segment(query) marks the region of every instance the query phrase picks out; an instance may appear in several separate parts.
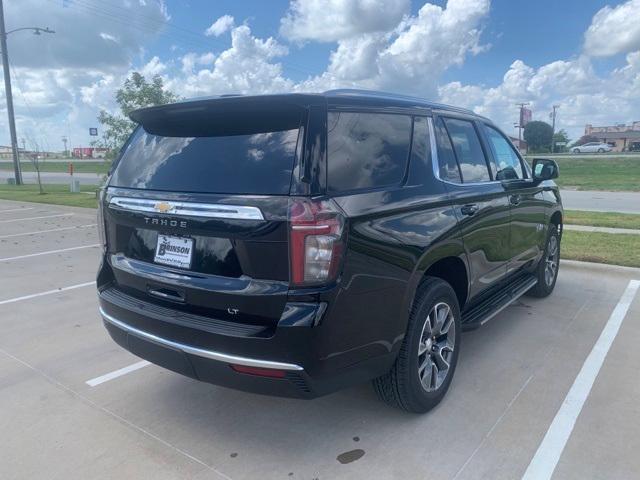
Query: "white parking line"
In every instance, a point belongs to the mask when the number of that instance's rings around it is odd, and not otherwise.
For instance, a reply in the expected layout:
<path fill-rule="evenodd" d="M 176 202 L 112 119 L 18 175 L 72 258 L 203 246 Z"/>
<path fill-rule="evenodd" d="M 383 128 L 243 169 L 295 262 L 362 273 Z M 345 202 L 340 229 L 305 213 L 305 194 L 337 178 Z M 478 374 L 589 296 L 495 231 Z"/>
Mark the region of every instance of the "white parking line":
<path fill-rule="evenodd" d="M 10 238 L 22 236 L 34 235 L 53 232 L 63 231 L 84 228 L 94 227 L 98 224 L 88 224 L 84 225 L 58 228 L 45 230 L 35 231 L 25 233 L 21 233 L 5 235 L 0 235 L 0 239 L 6 238 Z"/>
<path fill-rule="evenodd" d="M 44 216 L 32 217 L 20 218 L 16 219 L 0 220 L 0 223 L 8 223 L 21 221 L 32 220 L 40 219 L 53 218 L 69 216 L 75 215 L 72 213 L 63 213 L 65 214 L 60 214 Z"/>
<path fill-rule="evenodd" d="M 182 455 L 196 463 L 212 471 L 217 475 L 227 480 L 233 480 L 213 466 L 185 451 L 127 419 L 119 415 L 105 407 L 98 404 L 94 401 L 60 382 L 35 366 L 13 355 L 0 347 L 0 353 L 10 358 L 39 375 L 49 382 L 90 406 L 102 412 L 112 418 L 163 445 Z"/>
<path fill-rule="evenodd" d="M 95 285 L 95 281 L 90 281 L 92 282 L 88 282 L 60 288 L 56 289 L 33 294 L 23 296 L 5 300 L 0 301 L 0 305 L 2 305 L 30 299 L 71 290 L 88 286 Z"/>
<path fill-rule="evenodd" d="M 100 246 L 100 244 L 93 244 L 87 245 L 82 246 L 72 247 L 61 249 L 47 251 L 30 254 L 18 256 L 10 257 L 0 258 L 0 262 L 10 261 L 39 256 L 76 250 L 90 248 L 94 248 Z"/>
<path fill-rule="evenodd" d="M 608 320 L 602 332 L 585 361 L 580 371 L 562 404 L 522 478 L 524 480 L 545 480 L 551 478 L 581 411 L 612 344 L 615 339 L 630 306 L 640 286 L 640 280 L 631 280 Z"/>
<path fill-rule="evenodd" d="M 123 368 L 114 371 L 95 378 L 89 380 L 85 382 L 88 386 L 94 387 L 101 384 L 113 379 L 119 377 L 147 366 L 151 364 L 149 361 L 143 360 Z"/>
<path fill-rule="evenodd" d="M 17 208 L 11 209 L 0 210 L 0 213 L 3 213 L 20 211 L 31 210 L 35 208 L 33 207 L 25 207 L 21 208 Z"/>

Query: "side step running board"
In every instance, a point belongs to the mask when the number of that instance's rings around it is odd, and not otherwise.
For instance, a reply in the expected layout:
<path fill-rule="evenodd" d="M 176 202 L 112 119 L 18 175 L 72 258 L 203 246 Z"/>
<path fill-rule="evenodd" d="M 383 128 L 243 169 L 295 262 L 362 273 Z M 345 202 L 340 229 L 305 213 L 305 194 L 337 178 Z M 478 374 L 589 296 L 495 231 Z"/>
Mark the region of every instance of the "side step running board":
<path fill-rule="evenodd" d="M 467 311 L 463 312 L 462 319 L 462 324 L 463 330 L 474 330 L 487 322 L 519 298 L 537 283 L 537 279 L 533 275 L 529 274 L 515 279 L 507 285 L 507 287 L 500 290 L 479 304 Z"/>

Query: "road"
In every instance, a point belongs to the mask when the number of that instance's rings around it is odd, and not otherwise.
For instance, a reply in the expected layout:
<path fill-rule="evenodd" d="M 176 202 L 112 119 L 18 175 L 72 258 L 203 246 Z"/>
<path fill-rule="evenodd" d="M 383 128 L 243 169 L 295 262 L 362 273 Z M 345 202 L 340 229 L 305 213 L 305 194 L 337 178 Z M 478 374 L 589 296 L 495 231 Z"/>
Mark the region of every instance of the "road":
<path fill-rule="evenodd" d="M 42 182 L 48 184 L 70 184 L 70 175 L 66 173 L 42 172 L 41 177 Z M 79 180 L 81 184 L 91 185 L 94 184 L 99 184 L 102 178 L 102 174 L 86 173 L 75 173 L 73 176 L 74 179 Z M 34 172 L 23 172 L 22 174 L 24 183 L 35 184 L 37 181 L 37 174 Z M 13 172 L 8 170 L 0 170 L 0 182 L 5 183 L 8 178 L 14 178 Z"/>
<path fill-rule="evenodd" d="M 640 192 L 615 192 L 561 190 L 561 193 L 565 209 L 632 213 L 640 214 Z M 44 183 L 53 184 L 68 184 L 70 180 L 70 175 L 63 173 L 42 172 L 40 177 Z M 75 173 L 74 179 L 80 180 L 81 184 L 89 185 L 94 184 L 99 184 L 102 178 L 102 174 L 84 173 Z M 34 183 L 37 181 L 35 172 L 23 172 L 23 180 L 27 183 Z M 5 183 L 7 178 L 13 178 L 13 172 L 0 170 L 0 182 Z"/>
<path fill-rule="evenodd" d="M 109 337 L 98 315 L 94 281 L 100 252 L 94 210 L 6 201 L 0 201 L 0 472 L 1 479 L 99 478 L 210 479 L 364 479 L 431 478 L 464 480 L 521 478 L 527 469 L 535 480 L 549 479 L 533 467 L 552 470 L 555 479 L 634 479 L 640 471 L 639 388 L 637 366 L 640 362 L 640 292 L 630 290 L 640 270 L 563 262 L 554 294 L 545 299 L 525 297 L 493 318 L 485 327 L 463 335 L 458 369 L 445 400 L 426 416 L 403 413 L 378 401 L 369 385 L 360 385 L 317 400 L 307 401 L 258 396 L 202 383 L 144 362 L 117 346 Z"/>
<path fill-rule="evenodd" d="M 640 192 L 618 192 L 586 191 L 561 190 L 562 201 L 565 209 L 610 212 L 616 212 L 640 214 Z"/>

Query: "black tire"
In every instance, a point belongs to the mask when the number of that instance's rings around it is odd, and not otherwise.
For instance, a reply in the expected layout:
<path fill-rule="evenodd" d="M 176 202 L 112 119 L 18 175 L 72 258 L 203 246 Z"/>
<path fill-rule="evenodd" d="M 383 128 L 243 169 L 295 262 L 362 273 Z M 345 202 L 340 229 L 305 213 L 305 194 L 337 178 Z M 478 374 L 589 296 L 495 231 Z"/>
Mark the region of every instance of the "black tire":
<path fill-rule="evenodd" d="M 528 293 L 531 296 L 542 298 L 551 294 L 556 284 L 559 268 L 560 248 L 561 244 L 557 226 L 554 224 L 550 224 L 549 228 L 543 256 L 539 262 L 535 272 L 538 282 Z M 550 260 L 555 262 L 555 269 L 551 278 L 549 278 L 548 269 Z M 552 252 L 554 241 L 556 246 L 555 252 Z"/>
<path fill-rule="evenodd" d="M 605 151 L 603 148 L 599 148 L 598 151 L 598 153 L 604 153 Z"/>
<path fill-rule="evenodd" d="M 580 149 L 576 148 L 574 150 L 573 148 L 573 153 L 580 153 Z"/>
<path fill-rule="evenodd" d="M 397 359 L 389 372 L 373 381 L 374 388 L 379 397 L 389 405 L 414 413 L 424 413 L 435 407 L 442 399 L 448 390 L 456 368 L 460 346 L 461 318 L 457 297 L 451 286 L 440 278 L 426 277 L 419 287 L 410 315 L 406 333 Z M 448 323 L 447 333 L 443 333 L 447 338 L 443 343 L 442 336 L 433 339 L 429 336 L 437 330 L 426 319 L 438 316 L 438 311 L 446 311 L 444 305 L 449 306 L 453 318 L 443 319 L 442 324 Z M 441 361 L 435 360 L 435 356 L 448 362 L 448 369 L 438 369 L 438 365 Z M 452 352 L 442 347 L 438 352 L 439 345 L 453 340 Z M 430 360 L 425 357 L 432 357 L 428 375 L 426 367 L 419 374 L 419 362 L 424 366 Z M 423 382 L 430 384 L 423 386 Z M 450 332 L 453 325 L 454 331 Z M 434 374 L 434 364 L 436 369 Z"/>

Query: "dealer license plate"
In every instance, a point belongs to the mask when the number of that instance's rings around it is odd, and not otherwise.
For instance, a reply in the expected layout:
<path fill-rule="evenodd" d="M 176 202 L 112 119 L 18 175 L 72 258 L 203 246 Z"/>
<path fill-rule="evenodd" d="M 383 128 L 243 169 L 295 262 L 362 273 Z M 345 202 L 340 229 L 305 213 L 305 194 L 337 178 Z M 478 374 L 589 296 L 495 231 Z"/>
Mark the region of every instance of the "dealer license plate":
<path fill-rule="evenodd" d="M 180 268 L 190 268 L 191 266 L 194 240 L 190 238 L 164 235 L 158 235 L 157 244 L 154 260 L 157 263 Z"/>

